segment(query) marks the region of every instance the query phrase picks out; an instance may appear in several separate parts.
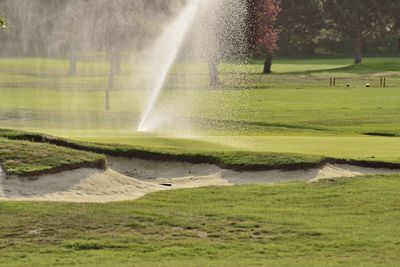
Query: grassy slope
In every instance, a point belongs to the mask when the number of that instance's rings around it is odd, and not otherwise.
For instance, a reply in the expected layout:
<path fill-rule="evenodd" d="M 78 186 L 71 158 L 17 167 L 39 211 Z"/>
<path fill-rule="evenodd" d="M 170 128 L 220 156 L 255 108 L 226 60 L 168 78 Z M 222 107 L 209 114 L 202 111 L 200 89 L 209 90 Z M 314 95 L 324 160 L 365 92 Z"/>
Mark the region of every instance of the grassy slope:
<path fill-rule="evenodd" d="M 358 179 L 340 179 L 311 184 L 298 183 L 273 186 L 240 186 L 228 188 L 214 188 L 170 191 L 153 194 L 134 202 L 102 204 L 21 203 L 9 202 L 0 204 L 0 266 L 24 266 L 28 265 L 45 266 L 67 265 L 86 266 L 114 266 L 118 265 L 151 266 L 235 266 L 327 266 L 399 266 L 400 230 L 398 222 L 400 218 L 400 176 L 378 177 Z"/>
<path fill-rule="evenodd" d="M 158 146 L 154 147 L 148 146 L 138 146 L 118 144 L 111 144 L 103 140 L 104 143 L 92 143 L 69 140 L 41 134 L 9 130 L 0 130 L 0 136 L 13 140 L 24 140 L 42 143 L 49 143 L 61 146 L 115 156 L 131 157 L 135 157 L 147 159 L 162 160 L 183 161 L 197 163 L 206 163 L 215 164 L 221 167 L 241 171 L 269 170 L 274 169 L 305 169 L 314 167 L 318 167 L 326 163 L 346 163 L 370 167 L 400 168 L 400 158 L 397 157 L 391 158 L 369 157 L 369 158 L 353 156 L 354 157 L 331 157 L 306 154 L 279 152 L 281 153 L 273 152 L 258 151 L 238 150 L 231 147 L 225 147 L 203 142 L 190 140 L 182 141 L 178 139 L 173 140 L 169 139 L 163 139 L 167 142 L 176 142 L 181 145 L 186 142 L 188 145 L 180 149 L 175 146 Z M 160 144 L 160 140 L 158 139 L 158 145 Z M 393 153 L 397 153 L 396 149 Z"/>
<path fill-rule="evenodd" d="M 196 163 L 206 163 L 215 164 L 225 168 L 237 170 L 265 170 L 281 168 L 284 169 L 301 169 L 320 166 L 327 160 L 323 157 L 318 156 L 289 153 L 254 152 L 244 151 L 237 151 L 230 149 L 225 149 L 221 151 L 216 151 L 214 145 L 212 150 L 208 151 L 203 148 L 202 150 L 190 149 L 184 151 L 171 148 L 165 148 L 161 149 L 138 146 L 133 146 L 117 144 L 102 144 L 79 142 L 40 134 L 0 129 L 0 137 L 7 138 L 10 140 L 23 140 L 33 142 L 48 144 L 48 143 L 56 145 L 60 147 L 65 147 L 115 156 L 135 157 L 147 159 L 184 161 Z M 208 143 L 198 142 L 198 145 L 203 145 Z M 18 151 L 14 151 L 16 152 L 14 156 L 18 156 Z M 190 144 L 196 144 L 196 142 L 191 141 Z M 26 154 L 31 153 L 27 150 Z"/>
<path fill-rule="evenodd" d="M 42 143 L 34 143 L 26 141 L 14 141 L 0 137 L 0 163 L 5 172 L 10 175 L 35 175 L 73 169 L 82 167 L 105 168 L 105 158 L 101 155 L 48 144 Z"/>
<path fill-rule="evenodd" d="M 72 139 L 87 142 L 103 144 L 117 144 L 136 147 L 144 147 L 155 151 L 166 152 L 173 151 L 176 153 L 185 153 L 216 154 L 219 152 L 224 151 L 228 153 L 232 151 L 239 151 L 263 153 L 289 153 L 317 156 L 321 156 L 343 159 L 348 159 L 370 161 L 400 162 L 400 138 L 360 136 L 354 135 L 349 136 L 331 135 L 317 136 L 313 135 L 309 136 L 287 135 L 270 135 L 268 136 L 204 136 L 194 140 L 170 138 L 131 136 L 79 137 L 75 137 Z"/>

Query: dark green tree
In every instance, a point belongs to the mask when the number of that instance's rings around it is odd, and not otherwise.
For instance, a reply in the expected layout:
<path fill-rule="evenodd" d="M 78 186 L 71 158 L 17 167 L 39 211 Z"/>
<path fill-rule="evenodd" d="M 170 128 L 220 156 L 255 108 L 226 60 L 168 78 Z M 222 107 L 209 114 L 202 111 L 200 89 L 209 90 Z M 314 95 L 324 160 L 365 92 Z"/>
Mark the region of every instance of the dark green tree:
<path fill-rule="evenodd" d="M 324 12 L 328 21 L 329 26 L 345 36 L 351 37 L 353 41 L 354 60 L 355 64 L 360 64 L 362 61 L 362 51 L 363 43 L 367 38 L 371 38 L 379 32 L 384 27 L 388 26 L 388 20 L 392 15 L 386 10 L 391 10 L 394 8 L 398 8 L 399 0 L 325 0 L 324 7 Z"/>
<path fill-rule="evenodd" d="M 323 6 L 321 0 L 281 0 L 281 11 L 278 18 L 277 25 L 279 36 L 279 50 L 281 54 L 306 53 L 313 53 L 316 40 L 319 37 L 320 33 L 324 26 L 323 11 Z"/>
<path fill-rule="evenodd" d="M 388 4 L 386 5 L 386 9 L 383 10 L 383 14 L 382 14 L 386 19 L 385 24 L 381 26 L 382 31 L 386 34 L 388 34 L 394 36 L 397 40 L 398 52 L 400 52 L 400 1 L 396 0 L 387 0 Z"/>

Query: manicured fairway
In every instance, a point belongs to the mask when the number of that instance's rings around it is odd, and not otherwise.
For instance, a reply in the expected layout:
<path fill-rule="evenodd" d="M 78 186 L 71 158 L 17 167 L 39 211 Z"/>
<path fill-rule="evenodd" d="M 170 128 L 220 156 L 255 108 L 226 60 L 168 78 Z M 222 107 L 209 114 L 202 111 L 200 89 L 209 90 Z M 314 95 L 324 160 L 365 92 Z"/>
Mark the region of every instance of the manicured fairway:
<path fill-rule="evenodd" d="M 139 119 L 139 107 L 143 97 L 137 77 L 128 75 L 139 66 L 127 64 L 123 66 L 124 73 L 116 78 L 116 90 L 111 92 L 111 112 L 104 112 L 104 89 L 107 83 L 107 67 L 106 63 L 84 62 L 78 64 L 79 76 L 73 78 L 64 75 L 68 65 L 66 61 L 37 59 L 0 59 L 0 110 L 1 128 L 14 128 L 47 133 L 83 141 L 120 144 L 180 151 L 218 151 L 245 150 L 263 152 L 287 152 L 349 158 L 389 161 L 399 161 L 400 140 L 396 137 L 367 137 L 362 135 L 367 134 L 400 136 L 400 60 L 396 58 L 367 58 L 361 66 L 351 66 L 351 59 L 279 59 L 274 62 L 274 75 L 264 76 L 259 74 L 262 62 L 252 62 L 243 65 L 221 64 L 220 69 L 224 90 L 207 90 L 207 65 L 176 64 L 158 108 L 177 107 L 177 120 L 190 120 L 190 124 L 170 125 L 166 121 L 164 129 L 166 136 L 179 132 L 186 138 L 145 136 L 135 132 Z M 198 74 L 189 87 L 179 82 L 181 76 L 190 74 L 189 70 Z M 337 77 L 337 88 L 329 87 L 329 77 Z M 387 88 L 382 88 L 379 84 L 381 76 L 387 76 Z M 371 88 L 363 87 L 368 82 Z"/>

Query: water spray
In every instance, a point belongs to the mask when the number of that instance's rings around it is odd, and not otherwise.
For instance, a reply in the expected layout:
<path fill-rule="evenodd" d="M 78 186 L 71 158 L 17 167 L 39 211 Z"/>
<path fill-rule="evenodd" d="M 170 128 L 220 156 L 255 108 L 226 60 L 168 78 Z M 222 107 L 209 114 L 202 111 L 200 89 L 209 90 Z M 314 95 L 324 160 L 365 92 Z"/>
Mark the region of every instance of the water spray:
<path fill-rule="evenodd" d="M 201 0 L 190 0 L 178 16 L 165 30 L 154 46 L 151 63 L 153 63 L 154 71 L 153 73 L 155 81 L 151 89 L 150 95 L 144 112 L 137 130 L 140 132 L 147 132 L 151 130 L 152 126 L 149 120 L 151 113 L 164 86 L 168 74 L 178 55 L 179 50 L 183 43 L 186 35 L 195 19 L 200 7 Z"/>

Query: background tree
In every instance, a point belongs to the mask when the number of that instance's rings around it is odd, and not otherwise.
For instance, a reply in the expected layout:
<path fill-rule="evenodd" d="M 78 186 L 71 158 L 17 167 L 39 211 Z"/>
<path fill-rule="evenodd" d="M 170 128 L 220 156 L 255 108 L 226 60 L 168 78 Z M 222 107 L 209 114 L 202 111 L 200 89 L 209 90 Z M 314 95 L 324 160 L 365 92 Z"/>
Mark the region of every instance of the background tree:
<path fill-rule="evenodd" d="M 68 74 L 71 76 L 75 76 L 77 72 L 76 66 L 79 52 L 81 51 L 88 42 L 88 36 L 90 36 L 90 30 L 89 26 L 90 24 L 92 7 L 90 2 L 86 0 L 73 0 L 68 2 L 61 14 L 58 14 L 59 19 L 56 24 L 53 30 L 52 41 L 58 49 L 65 50 L 67 51 L 70 64 Z"/>
<path fill-rule="evenodd" d="M 381 27 L 381 28 L 386 34 L 393 35 L 394 37 L 397 41 L 397 51 L 400 52 L 400 1 L 396 0 L 387 0 L 386 6 L 384 8 L 382 14 L 387 19 L 383 22 L 385 22 Z"/>
<path fill-rule="evenodd" d="M 383 11 L 391 8 L 399 1 L 385 0 L 325 0 L 324 11 L 330 26 L 345 36 L 351 37 L 353 41 L 354 60 L 355 64 L 360 64 L 362 61 L 362 46 L 366 38 L 371 38 L 381 29 L 381 25 L 384 25 L 388 15 Z"/>
<path fill-rule="evenodd" d="M 271 73 L 271 69 L 272 61 L 273 56 L 278 47 L 278 34 L 275 27 L 276 22 L 279 14 L 281 10 L 280 7 L 280 0 L 255 0 L 255 4 L 251 5 L 255 8 L 251 13 L 255 14 L 255 19 L 256 25 L 255 29 L 256 33 L 255 35 L 257 44 L 262 47 L 266 54 L 265 59 L 263 73 L 266 74 Z"/>
<path fill-rule="evenodd" d="M 104 0 L 96 2 L 96 14 L 94 24 L 96 26 L 94 30 L 96 42 L 106 53 L 110 64 L 109 73 L 109 89 L 113 88 L 113 76 L 121 73 L 121 53 L 125 50 L 130 50 L 136 43 L 137 36 L 146 31 L 145 27 L 144 18 L 145 7 L 144 2 L 140 1 L 118 0 Z"/>
<path fill-rule="evenodd" d="M 319 37 L 324 26 L 324 22 L 322 8 L 322 4 L 321 0 L 281 0 L 281 10 L 276 24 L 279 34 L 279 52 L 286 55 L 291 54 L 310 54 L 314 52 L 315 45 Z"/>

